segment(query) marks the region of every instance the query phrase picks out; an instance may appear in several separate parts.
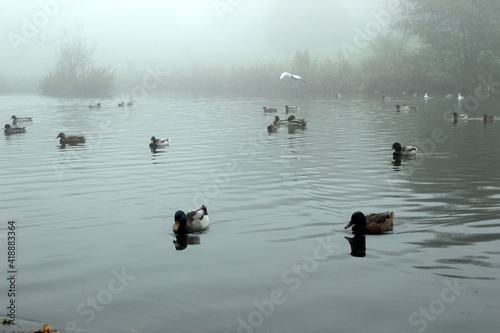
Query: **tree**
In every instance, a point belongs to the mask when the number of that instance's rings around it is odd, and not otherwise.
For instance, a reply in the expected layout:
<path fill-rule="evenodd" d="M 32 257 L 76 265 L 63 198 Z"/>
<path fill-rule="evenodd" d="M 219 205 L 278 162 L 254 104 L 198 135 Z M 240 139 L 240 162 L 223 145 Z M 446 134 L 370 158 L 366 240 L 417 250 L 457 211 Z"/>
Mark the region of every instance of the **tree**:
<path fill-rule="evenodd" d="M 69 36 L 64 33 L 61 37 L 61 45 L 59 51 L 59 58 L 54 71 L 46 75 L 42 81 L 40 87 L 43 94 L 62 97 L 101 97 L 108 96 L 113 88 L 114 78 L 114 72 L 111 68 L 105 67 L 97 67 L 92 60 L 92 55 L 94 50 L 86 46 L 85 41 L 80 33 L 74 36 Z"/>
<path fill-rule="evenodd" d="M 431 61 L 424 70 L 446 78 L 448 82 L 458 83 L 456 88 L 471 92 L 477 85 L 494 70 L 499 71 L 500 47 L 500 1 L 496 0 L 401 0 L 401 9 L 402 19 L 393 27 L 408 36 L 417 36 L 422 45 L 421 54 L 429 57 Z"/>

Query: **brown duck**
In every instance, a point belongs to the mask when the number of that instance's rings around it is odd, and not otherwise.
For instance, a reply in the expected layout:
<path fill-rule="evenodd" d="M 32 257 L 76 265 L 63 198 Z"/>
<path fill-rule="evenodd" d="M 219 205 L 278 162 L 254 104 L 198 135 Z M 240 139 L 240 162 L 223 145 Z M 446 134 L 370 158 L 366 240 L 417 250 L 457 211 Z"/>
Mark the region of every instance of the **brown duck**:
<path fill-rule="evenodd" d="M 352 232 L 356 234 L 378 234 L 393 230 L 393 224 L 394 212 L 388 212 L 372 214 L 365 216 L 362 212 L 358 211 L 352 214 L 350 222 L 345 226 L 346 230 L 352 226 Z"/>
<path fill-rule="evenodd" d="M 83 143 L 85 142 L 85 138 L 80 136 L 65 136 L 65 134 L 61 132 L 55 139 L 60 138 L 60 144 L 74 144 Z"/>

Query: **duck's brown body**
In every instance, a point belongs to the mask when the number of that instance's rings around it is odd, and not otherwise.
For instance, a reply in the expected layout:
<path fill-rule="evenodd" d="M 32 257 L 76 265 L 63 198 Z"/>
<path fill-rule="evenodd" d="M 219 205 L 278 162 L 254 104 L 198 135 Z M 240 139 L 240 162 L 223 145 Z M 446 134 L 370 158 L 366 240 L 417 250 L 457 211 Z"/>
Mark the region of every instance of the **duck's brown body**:
<path fill-rule="evenodd" d="M 65 144 L 72 144 L 85 143 L 85 138 L 80 136 L 65 136 L 65 134 L 61 132 L 55 139 L 60 138 L 59 142 L 64 145 Z"/>
<path fill-rule="evenodd" d="M 359 234 L 378 234 L 393 230 L 393 226 L 394 212 L 388 212 L 372 214 L 366 216 L 361 212 L 357 212 L 353 213 L 350 221 L 345 227 L 346 230 L 352 226 L 352 232 Z"/>

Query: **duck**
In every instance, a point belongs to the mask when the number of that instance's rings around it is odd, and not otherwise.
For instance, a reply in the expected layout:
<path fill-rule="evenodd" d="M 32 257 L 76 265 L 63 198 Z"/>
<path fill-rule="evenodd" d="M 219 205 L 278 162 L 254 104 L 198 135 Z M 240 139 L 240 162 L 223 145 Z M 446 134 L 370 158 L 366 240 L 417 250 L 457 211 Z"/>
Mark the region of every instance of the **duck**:
<path fill-rule="evenodd" d="M 289 127 L 305 127 L 307 123 L 308 122 L 304 119 L 295 119 L 297 118 L 293 115 L 290 115 L 287 120 L 286 125 Z"/>
<path fill-rule="evenodd" d="M 382 101 L 384 102 L 388 101 L 392 101 L 393 99 L 392 97 L 384 96 L 382 96 Z"/>
<path fill-rule="evenodd" d="M 155 138 L 155 136 L 152 136 L 151 139 L 149 146 L 151 149 L 155 149 L 164 147 L 168 146 L 170 141 L 169 139 Z"/>
<path fill-rule="evenodd" d="M 277 112 L 277 109 L 275 108 L 270 108 L 264 107 L 262 108 L 264 112 L 268 112 L 269 113 L 273 112 Z"/>
<path fill-rule="evenodd" d="M 388 231 L 392 231 L 393 227 L 394 212 L 389 212 L 370 214 L 366 217 L 361 211 L 357 211 L 352 214 L 350 222 L 345 226 L 345 230 L 352 226 L 352 232 L 355 234 L 378 234 L 383 233 Z"/>
<path fill-rule="evenodd" d="M 123 101 L 119 103 L 118 106 L 119 107 L 124 107 L 125 105 L 125 104 Z"/>
<path fill-rule="evenodd" d="M 177 211 L 174 216 L 174 220 L 173 231 L 178 234 L 182 234 L 199 231 L 203 230 L 207 228 L 209 224 L 209 218 L 207 209 L 205 205 L 200 206 L 197 210 L 191 211 L 186 214 L 181 210 Z"/>
<path fill-rule="evenodd" d="M 462 119 L 466 119 L 468 118 L 467 114 L 458 114 L 457 112 L 453 112 L 452 116 L 454 119 L 458 119 L 458 118 Z"/>
<path fill-rule="evenodd" d="M 411 156 L 416 154 L 417 150 L 417 148 L 413 146 L 400 146 L 402 145 L 398 142 L 395 142 L 389 150 L 395 150 L 394 154 L 397 155 L 402 155 Z"/>
<path fill-rule="evenodd" d="M 4 133 L 7 134 L 25 133 L 26 132 L 26 128 L 25 127 L 11 126 L 10 124 L 6 124 L 4 127 Z"/>
<path fill-rule="evenodd" d="M 416 100 L 418 98 L 418 94 L 416 91 L 413 95 L 413 96 Z"/>
<path fill-rule="evenodd" d="M 409 110 L 413 111 L 418 109 L 417 108 L 416 106 L 409 106 L 404 104 L 402 105 L 397 104 L 396 106 L 396 110 L 399 111 L 411 111 Z"/>
<path fill-rule="evenodd" d="M 278 126 L 281 125 L 286 125 L 288 121 L 289 120 L 284 120 L 279 118 L 279 116 L 275 116 L 274 119 L 273 125 L 274 124 Z"/>
<path fill-rule="evenodd" d="M 130 106 L 128 107 L 133 106 L 133 103 L 131 99 L 127 104 L 127 106 Z"/>
<path fill-rule="evenodd" d="M 101 108 L 101 104 L 99 103 L 98 103 L 94 105 L 89 105 L 89 109 L 96 108 Z"/>
<path fill-rule="evenodd" d="M 84 137 L 80 136 L 67 136 L 63 133 L 61 131 L 55 139 L 60 138 L 59 142 L 64 145 L 65 144 L 72 144 L 85 143 L 86 139 Z"/>
<path fill-rule="evenodd" d="M 431 97 L 427 94 L 429 93 L 425 93 L 424 98 L 424 100 L 429 100 Z"/>
<path fill-rule="evenodd" d="M 12 121 L 14 124 L 18 122 L 30 122 L 32 121 L 32 117 L 17 117 L 14 115 L 11 116 Z"/>
<path fill-rule="evenodd" d="M 458 93 L 458 99 L 457 97 L 458 101 L 461 101 L 465 99 L 465 96 L 462 96 L 461 93 Z"/>
<path fill-rule="evenodd" d="M 299 110 L 299 107 L 290 107 L 287 105 L 285 105 L 285 112 L 287 113 L 297 111 Z"/>
<path fill-rule="evenodd" d="M 273 123 L 267 126 L 267 132 L 270 133 L 276 133 L 278 129 L 279 125 L 274 122 Z"/>
<path fill-rule="evenodd" d="M 494 115 L 490 115 L 484 114 L 483 116 L 483 120 L 486 121 L 491 121 L 495 120 L 495 116 Z"/>

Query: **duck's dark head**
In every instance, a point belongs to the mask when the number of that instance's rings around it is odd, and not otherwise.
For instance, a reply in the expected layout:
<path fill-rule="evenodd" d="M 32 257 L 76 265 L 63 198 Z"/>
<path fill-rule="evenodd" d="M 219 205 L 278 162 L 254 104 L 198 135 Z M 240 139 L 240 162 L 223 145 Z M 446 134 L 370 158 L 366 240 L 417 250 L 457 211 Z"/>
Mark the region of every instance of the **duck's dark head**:
<path fill-rule="evenodd" d="M 183 233 L 185 227 L 187 223 L 186 215 L 185 214 L 182 210 L 178 210 L 175 214 L 174 216 L 174 220 L 173 231 L 176 233 Z"/>
<path fill-rule="evenodd" d="M 10 124 L 6 124 L 4 127 L 4 129 L 10 129 L 11 127 L 11 125 Z"/>
<path fill-rule="evenodd" d="M 57 140 L 57 138 L 61 138 L 64 139 L 65 138 L 65 134 L 61 132 L 61 134 L 60 132 L 56 138 Z"/>
<path fill-rule="evenodd" d="M 395 150 L 395 153 L 400 153 L 402 148 L 401 144 L 399 142 L 395 142 L 390 149 L 391 150 Z"/>
<path fill-rule="evenodd" d="M 399 111 L 401 107 L 398 103 L 395 107 L 396 107 L 397 111 Z"/>
<path fill-rule="evenodd" d="M 458 113 L 457 112 L 453 112 L 452 116 L 454 117 L 452 118 L 457 118 L 458 117 Z"/>
<path fill-rule="evenodd" d="M 292 121 L 296 119 L 297 118 L 293 115 L 291 115 L 288 117 L 288 121 Z"/>
<path fill-rule="evenodd" d="M 358 227 L 361 227 L 366 226 L 366 218 L 364 214 L 362 212 L 358 211 L 352 214 L 350 222 L 345 226 L 345 229 L 347 229 L 354 225 Z"/>

